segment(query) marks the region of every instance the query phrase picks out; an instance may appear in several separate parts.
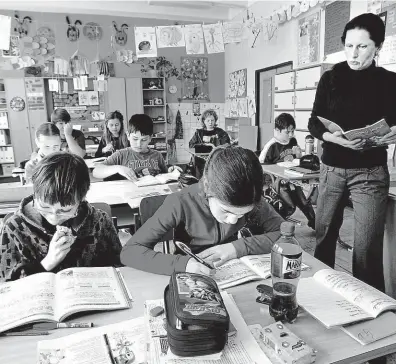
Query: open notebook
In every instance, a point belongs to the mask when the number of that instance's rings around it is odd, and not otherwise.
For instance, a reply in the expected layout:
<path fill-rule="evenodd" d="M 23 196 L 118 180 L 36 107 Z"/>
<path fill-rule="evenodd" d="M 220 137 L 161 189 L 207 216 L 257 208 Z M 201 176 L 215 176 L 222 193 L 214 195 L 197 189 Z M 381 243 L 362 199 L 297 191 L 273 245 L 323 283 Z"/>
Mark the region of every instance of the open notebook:
<path fill-rule="evenodd" d="M 173 172 L 167 173 L 159 174 L 155 176 L 148 175 L 140 178 L 136 181 L 134 183 L 139 187 L 155 185 L 161 184 L 165 184 L 173 181 L 177 181 L 180 176 L 180 172 L 177 170 L 171 171 Z"/>

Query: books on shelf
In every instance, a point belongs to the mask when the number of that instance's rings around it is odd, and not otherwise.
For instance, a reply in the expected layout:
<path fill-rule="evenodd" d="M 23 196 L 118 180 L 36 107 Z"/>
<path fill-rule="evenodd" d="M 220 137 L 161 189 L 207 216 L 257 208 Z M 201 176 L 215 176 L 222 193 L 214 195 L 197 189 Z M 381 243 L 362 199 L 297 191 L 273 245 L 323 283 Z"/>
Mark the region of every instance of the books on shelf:
<path fill-rule="evenodd" d="M 216 281 L 220 289 L 223 289 L 235 286 L 247 282 L 257 280 L 266 279 L 271 276 L 271 254 L 270 254 L 254 255 L 250 255 L 242 257 L 238 259 L 233 259 L 216 268 L 215 273 L 213 277 Z M 309 266 L 303 263 L 302 266 L 302 270 L 306 270 L 310 268 Z"/>
<path fill-rule="evenodd" d="M 122 275 L 118 269 L 111 267 L 84 268 L 79 267 L 62 270 L 56 274 L 48 272 L 35 274 L 16 281 L 7 282 L 0 285 L 0 332 L 12 329 L 22 325 L 38 322 L 59 322 L 71 315 L 79 312 L 99 310 L 116 310 L 130 307 L 131 297 L 124 282 Z"/>
<path fill-rule="evenodd" d="M 157 174 L 159 175 L 153 176 L 149 175 L 141 177 L 136 181 L 133 182 L 139 187 L 155 185 L 162 184 L 166 184 L 173 181 L 177 181 L 180 176 L 180 172 L 176 169 L 175 170 L 169 173 Z"/>
<path fill-rule="evenodd" d="M 355 278 L 349 274 L 331 269 L 323 269 L 315 273 L 313 277 L 301 279 L 298 286 L 297 295 L 297 301 L 304 309 L 328 328 L 336 326 L 340 326 L 364 320 L 375 318 L 384 312 L 391 310 L 396 310 L 396 300 L 390 297 L 367 284 Z"/>

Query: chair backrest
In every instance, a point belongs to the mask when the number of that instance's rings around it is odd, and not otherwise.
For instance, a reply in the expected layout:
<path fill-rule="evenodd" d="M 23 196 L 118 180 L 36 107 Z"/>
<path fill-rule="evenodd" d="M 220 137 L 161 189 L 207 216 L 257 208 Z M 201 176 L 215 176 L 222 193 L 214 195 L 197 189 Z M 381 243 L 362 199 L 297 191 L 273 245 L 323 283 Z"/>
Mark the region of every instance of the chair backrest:
<path fill-rule="evenodd" d="M 110 205 L 106 203 L 102 202 L 98 202 L 94 203 L 91 203 L 92 206 L 105 212 L 112 220 L 114 224 L 116 229 L 118 229 L 117 223 L 117 219 L 116 218 L 112 216 L 112 210 Z"/>

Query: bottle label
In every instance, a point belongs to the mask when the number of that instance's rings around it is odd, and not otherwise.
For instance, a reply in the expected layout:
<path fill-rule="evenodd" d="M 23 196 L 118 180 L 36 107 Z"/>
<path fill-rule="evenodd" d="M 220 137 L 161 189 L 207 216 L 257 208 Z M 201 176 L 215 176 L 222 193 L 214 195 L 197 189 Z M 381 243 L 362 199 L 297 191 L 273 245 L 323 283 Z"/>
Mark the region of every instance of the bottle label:
<path fill-rule="evenodd" d="M 281 275 L 285 278 L 292 279 L 297 278 L 300 276 L 301 268 L 302 257 L 302 253 L 300 253 L 300 254 L 288 256 L 282 256 L 281 273 Z"/>

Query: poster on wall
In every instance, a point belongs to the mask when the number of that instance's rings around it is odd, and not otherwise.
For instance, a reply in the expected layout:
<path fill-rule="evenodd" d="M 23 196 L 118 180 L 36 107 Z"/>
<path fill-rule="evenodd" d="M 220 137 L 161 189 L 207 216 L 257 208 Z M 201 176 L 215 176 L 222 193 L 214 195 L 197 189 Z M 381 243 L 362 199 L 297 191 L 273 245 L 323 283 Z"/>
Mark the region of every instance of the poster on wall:
<path fill-rule="evenodd" d="M 208 57 L 181 57 L 181 65 L 182 87 L 182 99 L 189 100 L 209 100 L 208 73 Z"/>
<path fill-rule="evenodd" d="M 203 25 L 202 27 L 203 29 L 206 46 L 207 52 L 208 54 L 219 53 L 224 52 L 224 43 L 223 38 L 222 27 L 220 23 L 216 23 L 218 24 L 213 24 Z"/>
<path fill-rule="evenodd" d="M 228 93 L 228 97 L 232 99 L 233 98 L 246 98 L 247 94 L 247 68 L 232 72 L 229 74 Z"/>
<path fill-rule="evenodd" d="M 155 27 L 135 27 L 134 32 L 135 30 L 135 36 L 136 54 L 138 58 L 147 57 L 157 57 L 157 49 L 156 36 Z"/>
<path fill-rule="evenodd" d="M 33 110 L 39 111 L 40 110 L 45 110 L 44 97 L 44 84 L 42 78 L 25 78 L 25 86 L 27 101 L 28 109 L 32 111 Z"/>
<path fill-rule="evenodd" d="M 185 25 L 183 29 L 185 42 L 186 46 L 186 54 L 204 54 L 204 37 L 202 28 L 202 24 L 192 24 L 190 25 Z"/>
<path fill-rule="evenodd" d="M 185 43 L 182 26 L 173 25 L 175 26 L 157 26 L 156 28 L 157 44 L 158 48 L 179 47 L 184 47 Z"/>
<path fill-rule="evenodd" d="M 343 45 L 341 41 L 341 37 L 345 26 L 350 19 L 350 8 L 351 4 L 350 1 L 336 1 L 326 6 L 325 15 L 325 28 L 324 51 L 324 56 L 344 50 Z"/>
<path fill-rule="evenodd" d="M 297 62 L 298 66 L 311 64 L 319 62 L 320 45 L 320 11 L 317 12 L 305 17 L 299 19 L 298 24 L 298 60 Z"/>
<path fill-rule="evenodd" d="M 5 50 L 9 50 L 11 31 L 11 17 L 4 15 L 0 15 L 0 49 Z"/>
<path fill-rule="evenodd" d="M 223 40 L 225 44 L 232 43 L 238 43 L 246 39 L 247 39 L 247 34 L 245 24 L 242 22 L 224 22 L 222 28 L 223 36 Z"/>

